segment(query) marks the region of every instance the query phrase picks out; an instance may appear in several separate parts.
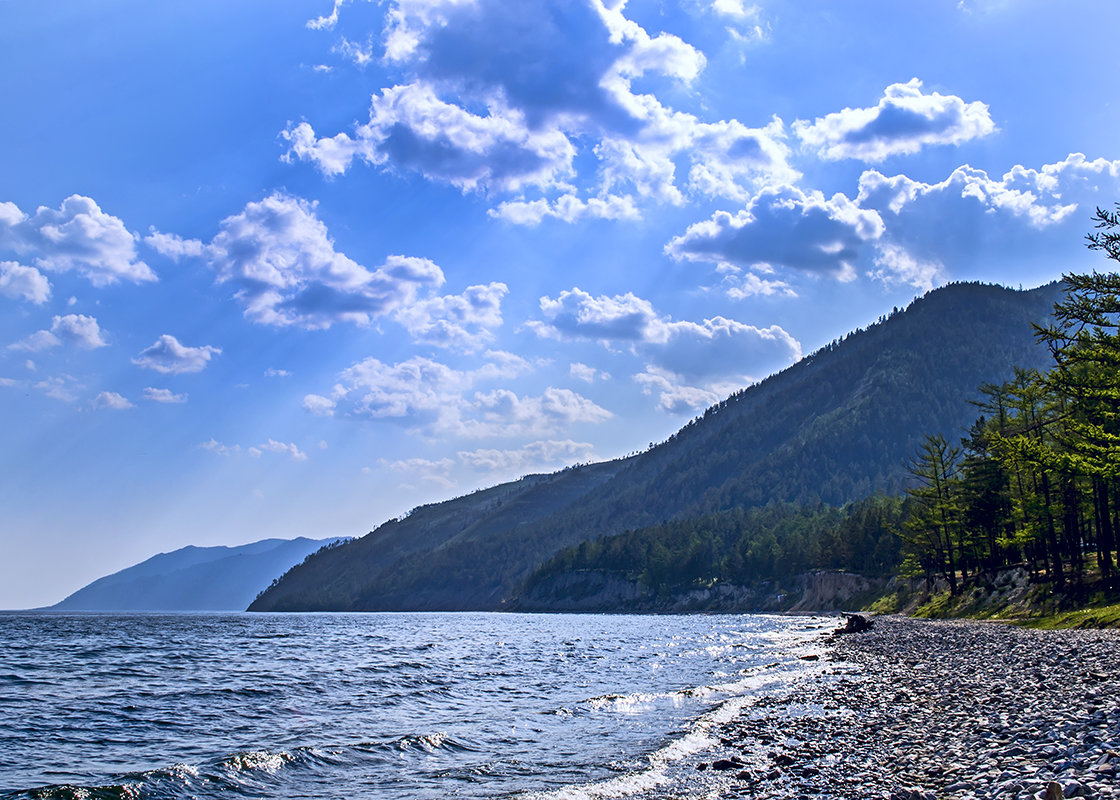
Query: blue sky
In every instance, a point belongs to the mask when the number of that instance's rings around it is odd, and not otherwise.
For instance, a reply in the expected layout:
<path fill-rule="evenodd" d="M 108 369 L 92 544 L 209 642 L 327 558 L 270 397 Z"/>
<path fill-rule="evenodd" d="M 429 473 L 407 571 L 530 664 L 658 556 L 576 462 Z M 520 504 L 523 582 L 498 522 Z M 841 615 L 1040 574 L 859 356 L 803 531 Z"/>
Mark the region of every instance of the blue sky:
<path fill-rule="evenodd" d="M 49 604 L 98 576 L 183 545 L 238 544 L 266 537 L 359 535 L 415 506 L 537 471 L 623 455 L 663 439 L 713 402 L 947 280 L 981 280 L 1028 288 L 1102 263 L 1082 246 L 1094 207 L 1120 200 L 1120 113 L 1113 84 L 1118 6 L 1093 2 L 796 2 L 609 0 L 328 0 L 165 3 L 0 3 L 0 108 L 0 394 L 2 446 L 0 608 Z"/>

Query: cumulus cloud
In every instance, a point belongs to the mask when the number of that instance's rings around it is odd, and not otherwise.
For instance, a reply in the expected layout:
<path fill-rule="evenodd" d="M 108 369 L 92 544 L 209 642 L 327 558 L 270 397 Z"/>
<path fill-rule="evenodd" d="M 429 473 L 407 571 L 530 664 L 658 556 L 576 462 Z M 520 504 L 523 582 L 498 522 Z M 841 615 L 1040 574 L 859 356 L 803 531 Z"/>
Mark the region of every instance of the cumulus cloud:
<path fill-rule="evenodd" d="M 62 316 L 55 316 L 50 331 L 64 341 L 69 341 L 88 350 L 106 346 L 107 344 L 97 321 L 94 317 L 78 314 L 70 314 Z"/>
<path fill-rule="evenodd" d="M 923 94 L 921 81 L 915 78 L 906 83 L 898 83 L 888 86 L 876 107 L 857 109 L 847 108 L 811 122 L 800 120 L 794 123 L 794 130 L 803 143 L 824 158 L 834 160 L 850 158 L 877 163 L 893 155 L 915 153 L 927 145 L 957 144 L 991 134 L 996 130 L 987 105 L 980 102 L 966 102 L 954 95 Z"/>
<path fill-rule="evenodd" d="M 395 317 L 410 333 L 416 341 L 443 347 L 453 347 L 468 351 L 476 351 L 494 338 L 493 330 L 502 325 L 501 302 L 509 290 L 505 283 L 493 282 L 489 284 L 468 287 L 462 295 L 445 295 L 418 301 L 399 310 Z"/>
<path fill-rule="evenodd" d="M 575 193 L 569 193 L 552 200 L 545 199 L 504 201 L 488 212 L 491 216 L 514 224 L 532 226 L 538 225 L 546 218 L 553 218 L 570 223 L 586 218 L 616 220 L 636 220 L 641 216 L 633 197 L 629 195 L 622 196 L 608 195 L 581 200 Z"/>
<path fill-rule="evenodd" d="M 942 181 L 928 184 L 901 174 L 888 177 L 875 170 L 866 170 L 860 178 L 858 202 L 865 208 L 876 210 L 887 224 L 887 233 L 880 243 L 880 256 L 872 277 L 892 279 L 899 271 L 889 267 L 898 260 L 882 254 L 882 247 L 890 245 L 916 255 L 929 265 L 942 264 L 957 267 L 983 261 L 997 252 L 1005 259 L 1011 252 L 1030 256 L 1044 234 L 1063 225 L 1072 225 L 1076 213 L 1086 213 L 1100 202 L 1100 197 L 1120 194 L 1120 160 L 1090 159 L 1077 152 L 1062 160 L 1036 169 L 1017 165 L 999 177 L 967 165 L 958 168 Z"/>
<path fill-rule="evenodd" d="M 155 343 L 144 350 L 136 357 L 132 359 L 132 364 L 167 374 L 193 373 L 203 371 L 213 356 L 221 354 L 221 349 L 210 345 L 193 347 L 183 345 L 173 335 L 165 334 L 159 337 Z"/>
<path fill-rule="evenodd" d="M 121 395 L 115 392 L 103 391 L 97 395 L 93 402 L 94 408 L 100 408 L 116 410 L 122 410 L 134 407 L 131 402 Z"/>
<path fill-rule="evenodd" d="M 1082 153 L 1072 153 L 1064 160 L 1035 169 L 1017 165 L 999 178 L 990 177 L 987 172 L 965 165 L 958 168 L 943 181 L 931 184 L 913 180 L 901 174 L 889 178 L 874 170 L 864 172 L 860 180 L 859 202 L 866 207 L 899 213 L 912 204 L 933 200 L 963 201 L 968 204 L 976 204 L 983 211 L 1000 212 L 1027 219 L 1031 225 L 1040 228 L 1063 221 L 1078 208 L 1078 202 L 1094 202 L 1102 189 L 1114 190 L 1120 182 L 1120 160 L 1088 159 Z"/>
<path fill-rule="evenodd" d="M 57 210 L 42 206 L 29 216 L 10 202 L 0 203 L 0 247 L 32 258 L 35 268 L 49 272 L 77 272 L 99 287 L 125 280 L 139 283 L 157 280 L 153 271 L 137 257 L 136 246 L 138 238 L 126 229 L 121 220 L 104 212 L 93 199 L 79 195 L 72 195 L 64 200 Z"/>
<path fill-rule="evenodd" d="M 398 320 L 421 342 L 473 350 L 492 338 L 491 329 L 501 325 L 500 303 L 508 288 L 501 282 L 469 287 L 462 295 L 436 295 L 445 280 L 442 270 L 428 259 L 391 254 L 380 267 L 369 269 L 337 250 L 325 224 L 316 216 L 314 203 L 282 193 L 274 193 L 263 200 L 248 203 L 242 211 L 223 220 L 215 237 L 208 244 L 153 232 L 147 243 L 169 257 L 198 256 L 209 262 L 219 283 L 232 285 L 246 317 L 261 324 L 325 329 L 338 322 L 365 326 L 384 316 Z"/>
<path fill-rule="evenodd" d="M 8 349 L 13 350 L 31 352 L 40 352 L 61 345 L 61 340 L 48 330 L 40 330 L 17 342 L 8 345 Z"/>
<path fill-rule="evenodd" d="M 675 321 L 658 313 L 649 302 L 632 294 L 595 297 L 575 287 L 556 298 L 542 297 L 541 308 L 545 319 L 527 323 L 539 336 L 563 339 L 593 339 L 609 346 L 624 345 L 648 363 L 644 372 L 635 377 L 646 393 L 660 392 L 659 407 L 675 413 L 683 408 L 693 409 L 707 405 L 731 392 L 801 358 L 801 344 L 779 325 L 761 328 L 718 316 L 698 322 Z M 589 381 L 595 378 L 595 369 L 572 365 L 572 375 Z"/>
<path fill-rule="evenodd" d="M 911 286 L 926 293 L 945 280 L 945 268 L 939 261 L 918 259 L 902 247 L 896 244 L 886 243 L 880 246 L 875 261 L 875 268 L 869 273 L 871 277 L 882 282 L 885 286 L 906 285 Z"/>
<path fill-rule="evenodd" d="M 673 414 L 683 414 L 695 412 L 710 406 L 725 398 L 730 392 L 688 385 L 682 382 L 681 378 L 670 371 L 650 365 L 645 371 L 634 376 L 634 380 L 642 387 L 643 393 L 648 394 L 658 393 L 658 409 Z"/>
<path fill-rule="evenodd" d="M 623 295 L 595 297 L 576 286 L 571 290 L 562 291 L 556 299 L 547 296 L 540 298 L 540 308 L 546 320 L 527 322 L 526 326 L 544 338 L 585 338 L 610 342 L 625 341 L 665 342 L 670 336 L 670 324 L 656 312 L 651 303 L 630 293 Z"/>
<path fill-rule="evenodd" d="M 765 184 L 795 181 L 781 120 L 756 130 L 734 120 L 708 122 L 670 108 L 656 95 L 665 85 L 688 85 L 702 72 L 706 60 L 699 50 L 671 33 L 652 34 L 624 15 L 624 2 L 523 0 L 513 14 L 502 0 L 396 0 L 390 5 L 382 37 L 385 60 L 407 74 L 412 82 L 383 89 L 371 98 L 369 119 L 344 132 L 320 136 L 308 121 L 290 124 L 282 134 L 289 146 L 284 160 L 313 163 L 326 177 L 344 173 L 356 160 L 386 169 L 413 172 L 463 190 L 523 195 L 499 204 L 493 214 L 516 224 L 537 224 L 547 217 L 569 222 L 590 218 L 631 219 L 638 215 L 637 200 L 682 203 L 682 187 L 696 194 L 740 199 Z M 757 15 L 743 3 L 721 1 L 715 10 L 740 27 Z M 690 163 L 686 186 L 677 185 L 676 160 Z M 346 51 L 363 60 L 374 54 L 349 42 Z M 577 162 L 580 155 L 591 170 L 580 176 Z M 320 18 L 325 27 L 338 15 Z M 641 78 L 644 94 L 633 86 Z"/>
<path fill-rule="evenodd" d="M 70 314 L 62 316 L 54 316 L 50 330 L 40 330 L 21 341 L 9 346 L 10 349 L 24 350 L 34 352 L 40 351 L 59 346 L 67 342 L 86 349 L 96 349 L 107 345 L 97 321 L 94 317 L 76 314 Z"/>
<path fill-rule="evenodd" d="M 862 208 L 840 192 L 827 199 L 819 192 L 805 193 L 793 186 L 764 189 L 751 199 L 746 208 L 734 214 L 724 211 L 717 212 L 708 220 L 692 224 L 683 235 L 673 238 L 664 249 L 672 258 L 748 267 L 760 265 L 782 267 L 849 280 L 855 277 L 854 265 L 864 245 L 881 237 L 886 228 L 877 210 Z"/>
<path fill-rule="evenodd" d="M 388 88 L 372 98 L 369 122 L 357 128 L 354 138 L 342 133 L 330 138 L 318 138 L 307 122 L 288 128 L 282 135 L 290 144 L 287 158 L 311 161 L 326 175 L 342 174 L 356 156 L 371 165 L 385 165 L 417 171 L 428 179 L 445 182 L 465 191 L 477 190 L 517 191 L 526 186 L 549 186 L 570 175 L 575 148 L 559 129 L 535 130 L 527 126 L 522 116 L 513 110 L 494 107 L 484 117 L 440 99 L 430 87 L 413 84 Z"/>
<path fill-rule="evenodd" d="M 265 377 L 289 377 L 291 374 L 288 370 L 273 368 L 267 368 L 263 373 Z"/>
<path fill-rule="evenodd" d="M 147 387 L 143 390 L 142 395 L 145 400 L 165 404 L 177 404 L 186 403 L 188 399 L 188 395 L 173 393 L 170 389 L 162 388 Z"/>
<path fill-rule="evenodd" d="M 538 396 L 526 396 L 501 388 L 483 391 L 480 385 L 514 377 L 530 369 L 528 363 L 512 354 L 491 351 L 484 354 L 484 362 L 474 369 L 456 369 L 428 358 L 416 357 L 392 365 L 371 357 L 356 363 L 339 374 L 338 380 L 329 393 L 307 395 L 304 399 L 305 410 L 320 415 L 338 415 L 400 421 L 410 429 L 429 435 L 452 435 L 474 438 L 523 436 L 559 430 L 576 423 L 601 422 L 611 417 L 610 412 L 571 390 L 548 387 Z"/>
<path fill-rule="evenodd" d="M 51 287 L 47 278 L 37 268 L 25 266 L 13 261 L 2 261 L 0 265 L 0 294 L 12 298 L 25 300 L 37 304 L 42 304 L 50 297 Z"/>

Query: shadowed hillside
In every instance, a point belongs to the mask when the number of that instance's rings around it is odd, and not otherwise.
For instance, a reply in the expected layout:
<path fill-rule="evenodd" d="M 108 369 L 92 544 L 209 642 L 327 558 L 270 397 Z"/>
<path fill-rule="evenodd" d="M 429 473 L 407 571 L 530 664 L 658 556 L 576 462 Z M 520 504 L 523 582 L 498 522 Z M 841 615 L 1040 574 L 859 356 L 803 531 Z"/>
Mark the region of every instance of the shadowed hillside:
<path fill-rule="evenodd" d="M 161 553 L 138 564 L 99 579 L 76 591 L 50 609 L 61 611 L 197 611 L 243 610 L 256 594 L 278 576 L 324 545 L 338 540 L 313 540 L 301 537 L 293 540 L 268 539 L 241 546 L 187 547 L 168 553 Z"/>
<path fill-rule="evenodd" d="M 666 441 L 637 456 L 525 479 L 417 510 L 349 544 L 314 557 L 288 573 L 251 605 L 251 610 L 409 610 L 500 609 L 535 567 L 566 546 L 668 520 L 777 502 L 839 504 L 880 491 L 898 491 L 907 480 L 907 465 L 924 434 L 938 432 L 954 439 L 978 415 L 971 403 L 980 384 L 1008 380 L 1014 366 L 1043 367 L 1049 354 L 1035 342 L 1030 322 L 1045 320 L 1062 291 L 1058 283 L 1027 292 L 975 284 L 958 284 L 938 289 L 867 329 L 848 335 L 776 375 L 713 406 Z"/>

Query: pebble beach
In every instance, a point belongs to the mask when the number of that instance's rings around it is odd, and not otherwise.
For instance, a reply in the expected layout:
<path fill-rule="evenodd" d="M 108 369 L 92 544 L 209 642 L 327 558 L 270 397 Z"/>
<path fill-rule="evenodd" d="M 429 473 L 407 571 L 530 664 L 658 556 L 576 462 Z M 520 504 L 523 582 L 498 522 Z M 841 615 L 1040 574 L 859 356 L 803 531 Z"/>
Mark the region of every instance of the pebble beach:
<path fill-rule="evenodd" d="M 1060 797 L 1120 799 L 1120 631 L 1036 631 L 999 623 L 963 621 L 925 621 L 880 616 L 869 631 L 826 638 L 800 655 L 819 664 L 820 673 L 779 696 L 760 698 L 721 731 L 722 749 L 694 767 L 721 796 L 767 798 L 883 798 L 887 800 L 934 800 L 938 798 L 994 798 L 1055 800 Z"/>

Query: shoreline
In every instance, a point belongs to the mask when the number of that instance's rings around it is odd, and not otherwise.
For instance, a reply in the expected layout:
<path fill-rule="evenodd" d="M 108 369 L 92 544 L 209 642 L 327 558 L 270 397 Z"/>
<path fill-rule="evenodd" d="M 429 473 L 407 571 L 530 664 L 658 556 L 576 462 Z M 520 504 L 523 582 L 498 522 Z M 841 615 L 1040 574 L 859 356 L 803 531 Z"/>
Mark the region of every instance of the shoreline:
<path fill-rule="evenodd" d="M 995 622 L 876 617 L 870 631 L 823 639 L 804 649 L 802 657 L 818 655 L 821 673 L 775 697 L 761 697 L 721 730 L 722 747 L 711 752 L 712 761 L 695 765 L 698 771 L 720 771 L 721 796 L 763 798 L 883 798 L 889 800 L 1004 798 L 1055 800 L 1059 797 L 1120 798 L 1120 630 L 1032 630 Z"/>

